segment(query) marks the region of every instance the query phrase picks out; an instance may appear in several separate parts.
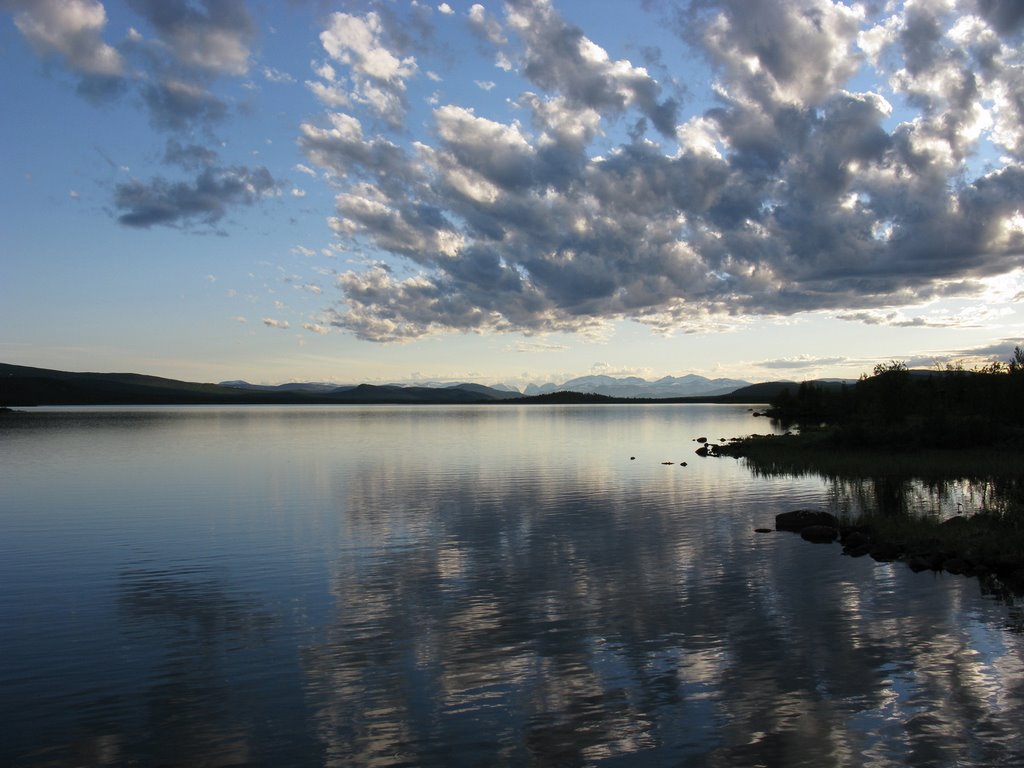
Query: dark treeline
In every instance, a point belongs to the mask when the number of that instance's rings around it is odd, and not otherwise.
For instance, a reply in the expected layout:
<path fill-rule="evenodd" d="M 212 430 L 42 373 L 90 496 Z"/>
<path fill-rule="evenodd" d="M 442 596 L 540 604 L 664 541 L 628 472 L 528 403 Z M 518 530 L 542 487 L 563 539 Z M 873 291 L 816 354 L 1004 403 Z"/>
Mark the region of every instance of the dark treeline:
<path fill-rule="evenodd" d="M 798 424 L 804 432 L 819 430 L 837 447 L 940 448 L 993 446 L 1024 448 L 1024 349 L 1018 346 L 1008 364 L 996 363 L 974 371 L 956 367 L 933 371 L 909 370 L 904 363 L 896 361 L 876 365 L 872 377 L 865 376 L 852 385 L 806 382 L 782 392 L 773 402 L 772 414 L 784 422 Z"/>

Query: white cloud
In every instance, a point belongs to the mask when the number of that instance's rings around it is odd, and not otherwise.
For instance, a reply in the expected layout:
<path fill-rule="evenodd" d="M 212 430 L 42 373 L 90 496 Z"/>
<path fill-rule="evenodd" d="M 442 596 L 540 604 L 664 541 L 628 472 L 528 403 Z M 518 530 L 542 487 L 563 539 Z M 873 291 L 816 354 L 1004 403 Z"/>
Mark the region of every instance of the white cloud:
<path fill-rule="evenodd" d="M 271 82 L 282 84 L 295 83 L 295 78 L 286 72 L 280 71 L 272 67 L 264 66 L 262 70 L 264 78 Z"/>
<path fill-rule="evenodd" d="M 40 55 L 58 54 L 64 58 L 69 68 L 86 75 L 119 76 L 124 72 L 124 61 L 118 52 L 102 40 L 102 32 L 107 23 L 106 10 L 99 0 L 37 0 L 33 2 L 15 2 L 14 7 L 18 9 L 13 20 L 19 31 Z"/>

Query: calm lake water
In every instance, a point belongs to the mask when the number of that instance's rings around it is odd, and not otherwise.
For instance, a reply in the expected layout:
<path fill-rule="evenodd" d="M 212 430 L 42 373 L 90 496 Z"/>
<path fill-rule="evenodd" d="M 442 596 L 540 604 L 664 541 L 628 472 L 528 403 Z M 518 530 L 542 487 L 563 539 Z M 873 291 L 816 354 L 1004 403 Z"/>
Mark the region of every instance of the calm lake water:
<path fill-rule="evenodd" d="M 758 478 L 738 460 L 697 458 L 693 437 L 723 438 L 772 428 L 740 406 L 631 406 L 45 409 L 0 417 L 0 765 L 23 766 L 789 766 L 1024 766 L 1024 624 L 1019 607 L 982 594 L 978 581 L 841 556 L 837 545 L 812 545 L 791 534 L 753 532 L 790 508 L 836 506 L 842 493 L 822 478 Z"/>

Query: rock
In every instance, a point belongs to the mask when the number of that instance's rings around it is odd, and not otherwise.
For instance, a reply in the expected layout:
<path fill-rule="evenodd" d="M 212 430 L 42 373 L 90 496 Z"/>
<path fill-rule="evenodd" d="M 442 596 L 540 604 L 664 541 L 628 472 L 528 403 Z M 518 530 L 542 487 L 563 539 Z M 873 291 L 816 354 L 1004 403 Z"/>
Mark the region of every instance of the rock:
<path fill-rule="evenodd" d="M 804 528 L 812 525 L 827 526 L 838 529 L 838 519 L 833 515 L 823 511 L 803 509 L 777 514 L 775 520 L 776 530 L 799 532 Z"/>
<path fill-rule="evenodd" d="M 707 438 L 705 437 L 698 437 L 697 439 L 696 437 L 696 442 L 701 443 L 703 443 L 702 444 L 707 442 Z"/>
<path fill-rule="evenodd" d="M 850 531 L 840 538 L 842 542 L 845 550 L 850 550 L 857 549 L 870 544 L 870 537 L 865 533 L 861 531 Z"/>
<path fill-rule="evenodd" d="M 842 553 L 855 558 L 864 556 L 869 554 L 871 550 L 871 545 L 869 541 L 856 547 L 845 547 Z"/>
<path fill-rule="evenodd" d="M 800 534 L 803 539 L 815 543 L 831 543 L 838 537 L 838 530 L 836 527 L 827 525 L 809 525 L 801 529 Z"/>
<path fill-rule="evenodd" d="M 968 573 L 971 569 L 970 565 L 967 561 L 955 556 L 945 560 L 942 564 L 942 568 L 949 573 L 959 575 Z"/>
<path fill-rule="evenodd" d="M 909 568 L 916 573 L 928 570 L 932 570 L 932 565 L 928 557 L 918 554 L 907 558 L 906 562 Z"/>
<path fill-rule="evenodd" d="M 923 563 L 924 567 L 922 570 L 926 569 L 934 571 L 938 571 L 942 570 L 943 564 L 945 557 L 942 553 L 935 551 L 927 551 L 922 553 L 915 553 L 911 559 L 918 559 Z"/>
<path fill-rule="evenodd" d="M 630 459 L 632 461 L 633 461 L 637 458 L 635 456 L 631 456 Z"/>
<path fill-rule="evenodd" d="M 902 546 L 889 542 L 880 542 L 871 546 L 869 553 L 874 560 L 881 562 L 891 562 L 899 558 L 903 550 Z"/>
<path fill-rule="evenodd" d="M 775 529 L 765 528 L 754 528 L 755 532 L 760 533 L 773 533 Z"/>
<path fill-rule="evenodd" d="M 1018 593 L 1024 593 L 1024 569 L 1017 569 L 1004 577 L 1003 580 L 1004 584 L 1012 591 Z"/>

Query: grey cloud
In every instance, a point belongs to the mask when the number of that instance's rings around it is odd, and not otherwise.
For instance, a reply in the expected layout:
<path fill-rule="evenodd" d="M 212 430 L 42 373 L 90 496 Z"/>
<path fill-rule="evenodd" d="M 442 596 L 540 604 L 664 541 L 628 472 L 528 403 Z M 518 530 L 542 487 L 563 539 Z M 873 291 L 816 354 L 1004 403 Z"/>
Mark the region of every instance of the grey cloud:
<path fill-rule="evenodd" d="M 255 29 L 244 0 L 197 0 L 193 2 L 186 0 L 126 0 L 130 7 L 150 22 L 163 42 L 169 47 L 178 63 L 190 68 L 210 73 L 241 75 L 248 71 L 251 44 L 255 35 Z"/>
<path fill-rule="evenodd" d="M 225 102 L 200 86 L 177 80 L 166 80 L 146 85 L 143 89 L 143 98 L 149 109 L 151 122 L 156 128 L 175 131 L 184 131 L 198 124 L 207 126 L 222 121 L 229 111 Z"/>
<path fill-rule="evenodd" d="M 749 97 L 763 104 L 781 101 L 800 102 L 813 105 L 830 96 L 856 72 L 860 62 L 851 49 L 857 29 L 856 13 L 843 5 L 824 2 L 793 3 L 786 0 L 767 0 L 753 4 L 744 0 L 719 0 L 715 2 L 693 1 L 681 15 L 682 35 L 704 47 L 726 76 L 730 85 Z M 759 63 L 757 70 L 752 72 L 749 65 L 751 58 Z"/>
<path fill-rule="evenodd" d="M 1002 34 L 1012 34 L 1024 27 L 1024 5 L 1018 0 L 975 0 L 981 15 L 985 18 Z"/>
<path fill-rule="evenodd" d="M 210 149 L 196 144 L 183 145 L 176 140 L 172 139 L 167 142 L 164 158 L 165 163 L 179 166 L 187 170 L 195 170 L 214 165 L 217 161 L 218 157 L 217 153 Z"/>
<path fill-rule="evenodd" d="M 527 333 L 593 330 L 609 319 L 633 318 L 658 330 L 703 330 L 747 316 L 830 310 L 856 322 L 925 326 L 964 325 L 970 317 L 904 316 L 892 308 L 979 292 L 979 279 L 1017 268 L 1024 238 L 1005 223 L 1024 206 L 1024 171 L 1016 164 L 979 176 L 961 163 L 972 151 L 965 129 L 987 81 L 970 82 L 963 65 L 965 53 L 948 50 L 948 38 L 914 49 L 893 42 L 895 56 L 915 56 L 941 75 L 932 103 L 918 102 L 918 119 L 891 126 L 891 107 L 881 95 L 844 90 L 859 61 L 850 52 L 858 27 L 848 11 L 824 2 L 714 5 L 726 15 L 696 13 L 707 49 L 725 78 L 717 107 L 672 129 L 679 146 L 666 148 L 637 135 L 632 142 L 594 152 L 603 121 L 635 107 L 648 120 L 657 98 L 639 99 L 639 71 L 624 63 L 608 78 L 601 55 L 542 2 L 512 4 L 508 25 L 526 42 L 529 75 L 541 92 L 522 94 L 515 104 L 530 115 L 531 135 L 518 122 L 497 122 L 452 104 L 434 110 L 435 140 L 407 150 L 379 135 L 366 135 L 358 119 L 335 112 L 324 127 L 303 125 L 299 143 L 311 162 L 333 173 L 339 189 L 331 225 L 349 249 L 373 248 L 400 256 L 415 272 L 405 279 L 381 268 L 346 273 L 339 282 L 345 297 L 330 321 L 368 340 L 390 341 L 446 331 L 517 330 Z M 567 56 L 540 47 L 557 37 L 569 45 Z M 987 77 L 1007 77 L 997 56 Z M 753 57 L 763 64 L 756 73 L 739 66 Z M 908 83 L 908 91 L 923 88 L 924 79 Z"/>
<path fill-rule="evenodd" d="M 332 113 L 329 117 L 329 127 L 321 127 L 306 123 L 301 125 L 298 143 L 311 162 L 340 176 L 356 179 L 374 178 L 385 191 L 393 190 L 396 194 L 416 177 L 415 166 L 402 148 L 382 137 L 364 138 L 362 125 L 356 118 L 342 113 Z"/>
<path fill-rule="evenodd" d="M 117 219 L 123 225 L 139 228 L 147 228 L 154 225 L 187 226 L 197 223 L 208 226 L 214 224 L 224 216 L 230 206 L 249 205 L 276 190 L 277 184 L 266 169 L 262 167 L 251 169 L 240 166 L 207 167 L 191 182 L 155 178 L 145 183 L 135 180 L 117 186 L 115 192 L 115 205 L 121 213 Z"/>
<path fill-rule="evenodd" d="M 665 136 L 673 135 L 679 104 L 672 98 L 660 100 L 661 87 L 646 71 L 625 61 L 613 62 L 602 49 L 585 37 L 581 30 L 565 22 L 548 3 L 540 0 L 514 0 L 508 4 L 513 10 L 509 22 L 526 44 L 522 73 L 539 87 L 561 94 L 572 104 L 605 112 L 622 113 L 633 104 Z"/>

